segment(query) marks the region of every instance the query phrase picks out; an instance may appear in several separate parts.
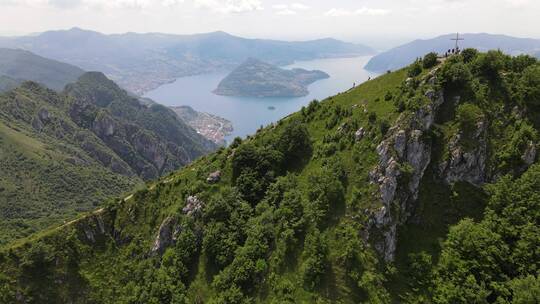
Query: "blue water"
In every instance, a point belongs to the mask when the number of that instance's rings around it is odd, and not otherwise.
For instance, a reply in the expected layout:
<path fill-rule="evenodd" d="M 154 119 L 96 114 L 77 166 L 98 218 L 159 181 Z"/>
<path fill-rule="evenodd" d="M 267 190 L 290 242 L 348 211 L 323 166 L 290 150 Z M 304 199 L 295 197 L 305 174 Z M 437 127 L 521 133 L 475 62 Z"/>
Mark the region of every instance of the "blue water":
<path fill-rule="evenodd" d="M 173 83 L 164 85 L 152 91 L 148 92 L 145 96 L 159 103 L 169 106 L 188 105 L 198 111 L 206 112 L 226 118 L 233 123 L 234 132 L 225 139 L 229 141 L 236 136 L 244 137 L 254 133 L 259 127 L 276 121 L 300 109 L 314 99 L 322 99 L 350 89 L 354 83 L 358 84 L 378 75 L 362 69 L 371 57 L 365 56 L 350 58 L 324 59 L 298 62 L 285 68 L 302 68 L 312 70 L 316 69 L 321 70 L 329 74 L 330 78 L 318 81 L 309 86 L 310 95 L 304 97 L 288 98 L 256 98 L 219 96 L 212 93 L 219 83 L 228 73 L 223 72 L 180 78 Z M 268 108 L 275 107 L 274 111 Z"/>

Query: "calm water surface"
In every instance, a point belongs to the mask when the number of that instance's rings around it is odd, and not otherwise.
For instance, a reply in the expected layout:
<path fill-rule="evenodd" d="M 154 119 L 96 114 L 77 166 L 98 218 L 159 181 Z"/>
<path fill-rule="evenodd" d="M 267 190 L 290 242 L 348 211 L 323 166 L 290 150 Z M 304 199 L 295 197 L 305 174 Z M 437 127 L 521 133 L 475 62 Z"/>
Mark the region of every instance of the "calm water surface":
<path fill-rule="evenodd" d="M 374 77 L 378 75 L 362 69 L 371 57 L 365 55 L 364 57 L 329 59 L 324 59 L 308 61 L 300 61 L 285 68 L 302 68 L 310 70 L 319 69 L 329 74 L 331 78 L 318 81 L 309 86 L 310 95 L 304 97 L 288 98 L 259 98 L 219 96 L 212 93 L 219 83 L 228 73 L 224 72 L 180 78 L 173 83 L 164 85 L 148 93 L 144 96 L 167 106 L 188 105 L 198 111 L 206 112 L 226 118 L 233 123 L 234 131 L 227 139 L 228 141 L 237 136 L 244 137 L 254 133 L 262 125 L 267 125 L 297 111 L 314 99 L 322 99 L 350 89 L 354 83 L 358 84 L 364 82 L 370 77 Z M 276 108 L 270 111 L 269 107 Z"/>

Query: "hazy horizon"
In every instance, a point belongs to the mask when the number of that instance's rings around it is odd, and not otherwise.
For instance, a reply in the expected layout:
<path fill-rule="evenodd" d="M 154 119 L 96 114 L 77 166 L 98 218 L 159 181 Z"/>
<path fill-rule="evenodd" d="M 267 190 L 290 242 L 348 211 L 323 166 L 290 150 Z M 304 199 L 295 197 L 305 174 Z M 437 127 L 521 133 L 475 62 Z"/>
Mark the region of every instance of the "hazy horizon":
<path fill-rule="evenodd" d="M 528 0 L 379 0 L 340 0 L 331 2 L 319 0 L 288 2 L 276 0 L 62 0 L 0 0 L 0 36 L 15 36 L 76 27 L 108 34 L 131 32 L 143 33 L 154 32 L 176 34 L 189 34 L 222 31 L 235 35 L 250 38 L 262 38 L 286 40 L 305 40 L 330 37 L 347 41 L 366 44 L 378 49 L 383 49 L 415 39 L 424 39 L 455 32 L 502 34 L 526 38 L 540 38 L 540 20 L 536 17 L 540 9 L 540 1 Z"/>

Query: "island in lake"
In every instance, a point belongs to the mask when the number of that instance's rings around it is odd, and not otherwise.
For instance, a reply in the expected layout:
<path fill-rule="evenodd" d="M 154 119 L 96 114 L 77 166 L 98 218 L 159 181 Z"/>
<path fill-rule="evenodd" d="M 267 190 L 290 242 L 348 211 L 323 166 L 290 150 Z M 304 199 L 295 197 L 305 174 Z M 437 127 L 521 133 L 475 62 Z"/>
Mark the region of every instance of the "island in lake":
<path fill-rule="evenodd" d="M 214 93 L 218 95 L 229 96 L 252 97 L 299 97 L 308 95 L 309 93 L 307 86 L 320 79 L 325 79 L 331 77 L 326 73 L 319 70 L 310 71 L 297 68 L 290 70 L 283 69 L 278 67 L 253 58 L 249 58 L 221 81 Z"/>
<path fill-rule="evenodd" d="M 233 132 L 233 126 L 231 122 L 223 118 L 207 113 L 195 111 L 194 109 L 188 106 L 176 106 L 170 107 L 180 118 L 180 119 L 196 130 L 198 133 L 219 145 L 226 145 L 226 142 L 224 138 Z"/>

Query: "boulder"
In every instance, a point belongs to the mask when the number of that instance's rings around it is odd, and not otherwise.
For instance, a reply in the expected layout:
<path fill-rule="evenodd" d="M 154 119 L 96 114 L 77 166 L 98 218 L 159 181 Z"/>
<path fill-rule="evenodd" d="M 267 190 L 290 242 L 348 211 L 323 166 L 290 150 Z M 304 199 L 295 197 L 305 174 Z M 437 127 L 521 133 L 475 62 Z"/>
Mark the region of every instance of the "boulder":
<path fill-rule="evenodd" d="M 208 183 L 218 183 L 220 181 L 221 177 L 221 171 L 218 170 L 210 174 L 207 179 L 206 179 Z"/>
<path fill-rule="evenodd" d="M 363 127 L 362 127 L 355 132 L 355 137 L 356 141 L 358 141 L 362 140 L 365 135 L 365 131 Z"/>

